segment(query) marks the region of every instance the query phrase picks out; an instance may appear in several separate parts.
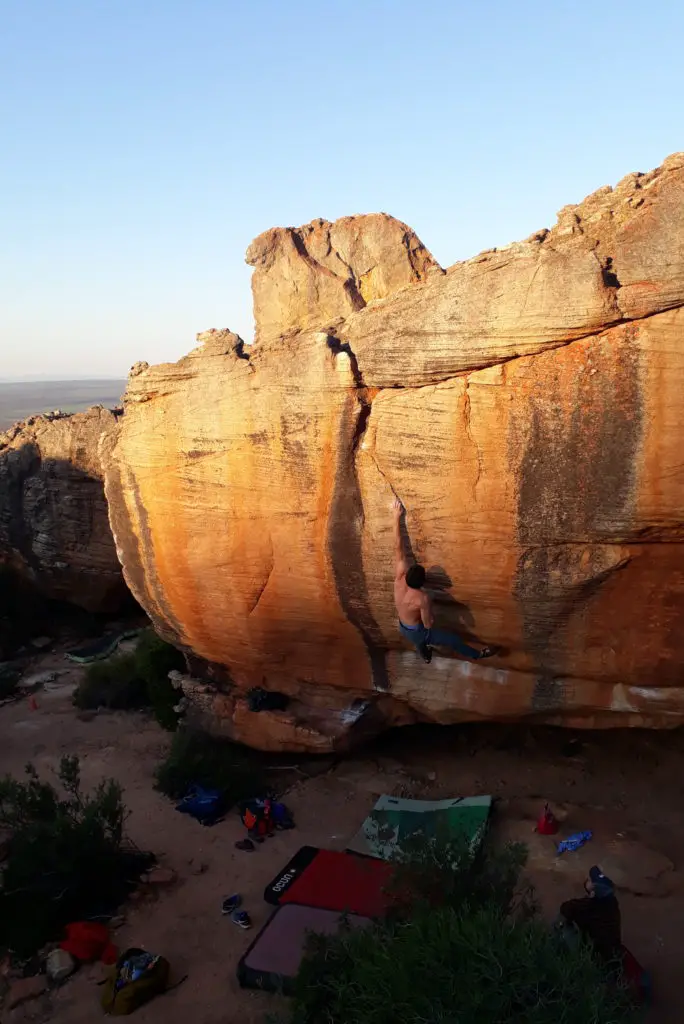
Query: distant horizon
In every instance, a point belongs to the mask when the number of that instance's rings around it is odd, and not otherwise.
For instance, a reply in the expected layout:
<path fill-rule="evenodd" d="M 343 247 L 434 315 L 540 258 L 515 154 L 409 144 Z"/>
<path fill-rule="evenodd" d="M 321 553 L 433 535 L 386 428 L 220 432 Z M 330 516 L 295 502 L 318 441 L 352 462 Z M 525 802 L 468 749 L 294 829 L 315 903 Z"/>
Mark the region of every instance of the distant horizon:
<path fill-rule="evenodd" d="M 83 375 L 66 375 L 62 376 L 44 375 L 4 376 L 0 376 L 0 383 L 7 384 L 23 384 L 40 383 L 44 384 L 55 383 L 83 382 L 102 383 L 118 382 L 127 380 L 127 375 L 115 374 L 104 375 L 100 374 L 87 374 Z"/>
<path fill-rule="evenodd" d="M 17 422 L 23 421 L 32 416 L 49 413 L 58 409 L 66 413 L 82 412 L 93 406 L 102 405 L 107 408 L 119 406 L 126 388 L 126 378 L 120 377 L 86 378 L 55 380 L 36 379 L 30 380 L 0 380 L 0 431 L 4 431 Z"/>

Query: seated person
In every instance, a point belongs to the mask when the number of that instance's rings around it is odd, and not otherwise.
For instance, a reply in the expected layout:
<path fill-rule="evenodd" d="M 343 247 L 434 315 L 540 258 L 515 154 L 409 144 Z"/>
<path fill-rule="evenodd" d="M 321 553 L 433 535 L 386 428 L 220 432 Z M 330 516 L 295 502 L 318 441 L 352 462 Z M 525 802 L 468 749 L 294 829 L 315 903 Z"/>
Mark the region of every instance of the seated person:
<path fill-rule="evenodd" d="M 613 883 L 601 870 L 598 866 L 593 866 L 584 884 L 586 897 L 565 901 L 560 908 L 560 924 L 564 927 L 573 927 L 589 940 L 598 956 L 607 963 L 622 957 L 621 918 L 619 905 L 616 897 Z"/>

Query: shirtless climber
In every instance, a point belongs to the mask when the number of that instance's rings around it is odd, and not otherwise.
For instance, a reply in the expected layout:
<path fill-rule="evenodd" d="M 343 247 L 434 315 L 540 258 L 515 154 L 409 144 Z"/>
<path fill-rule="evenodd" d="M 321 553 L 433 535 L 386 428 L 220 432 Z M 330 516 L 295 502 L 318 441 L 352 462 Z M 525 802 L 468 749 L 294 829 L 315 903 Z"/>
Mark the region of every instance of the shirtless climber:
<path fill-rule="evenodd" d="M 500 649 L 489 645 L 479 651 L 468 645 L 455 634 L 433 627 L 434 620 L 431 597 L 423 589 L 426 578 L 425 568 L 417 564 L 411 565 L 405 554 L 401 530 L 401 518 L 404 508 L 399 500 L 395 499 L 393 506 L 396 563 L 394 587 L 395 604 L 399 617 L 399 628 L 403 637 L 414 644 L 424 661 L 430 664 L 433 646 L 444 646 L 469 659 L 478 660 L 496 655 Z"/>

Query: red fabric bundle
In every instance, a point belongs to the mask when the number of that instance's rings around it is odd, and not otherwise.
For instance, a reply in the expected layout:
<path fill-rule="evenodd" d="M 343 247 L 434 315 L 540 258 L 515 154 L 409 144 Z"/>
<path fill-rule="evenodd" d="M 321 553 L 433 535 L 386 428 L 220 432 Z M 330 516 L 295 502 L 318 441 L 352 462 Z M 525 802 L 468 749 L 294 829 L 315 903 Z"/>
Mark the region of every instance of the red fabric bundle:
<path fill-rule="evenodd" d="M 116 947 L 111 943 L 108 929 L 102 924 L 95 922 L 75 922 L 66 926 L 67 938 L 60 943 L 60 947 L 68 952 L 76 959 L 81 962 L 92 962 L 99 960 L 108 965 L 115 964 L 118 955 Z"/>
<path fill-rule="evenodd" d="M 539 834 L 544 835 L 552 835 L 558 833 L 558 823 L 553 813 L 550 809 L 548 804 L 546 804 L 543 811 L 538 819 L 535 831 Z"/>

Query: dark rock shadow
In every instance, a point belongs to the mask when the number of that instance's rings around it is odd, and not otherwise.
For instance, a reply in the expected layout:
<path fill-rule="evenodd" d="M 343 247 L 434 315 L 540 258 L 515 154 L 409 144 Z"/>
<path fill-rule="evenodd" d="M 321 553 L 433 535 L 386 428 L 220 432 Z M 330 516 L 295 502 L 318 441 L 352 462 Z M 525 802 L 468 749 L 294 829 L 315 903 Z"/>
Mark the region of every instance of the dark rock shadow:
<path fill-rule="evenodd" d="M 468 605 L 456 599 L 450 591 L 454 585 L 450 576 L 442 566 L 436 565 L 427 568 L 426 588 L 430 593 L 433 603 L 440 613 L 439 617 L 444 620 L 446 625 L 467 639 L 480 639 L 475 629 L 475 619 Z M 510 653 L 510 648 L 498 645 L 497 657 L 507 657 Z M 490 638 L 490 642 L 495 642 L 495 638 Z"/>
<path fill-rule="evenodd" d="M 450 625 L 456 627 L 461 631 L 470 630 L 475 624 L 474 617 L 468 605 L 456 599 L 450 591 L 454 585 L 450 576 L 442 566 L 436 565 L 427 568 L 426 588 L 430 593 L 434 603 L 438 608 L 443 608 Z"/>
<path fill-rule="evenodd" d="M 44 458 L 38 445 L 32 439 L 18 447 L 0 446 L 0 567 L 2 574 L 0 593 L 0 624 L 4 650 L 10 651 L 41 631 L 52 636 L 63 621 L 88 634 L 113 615 L 129 616 L 142 611 L 124 581 L 110 529 L 103 483 L 66 459 Z M 92 549 L 92 565 L 88 560 Z"/>

